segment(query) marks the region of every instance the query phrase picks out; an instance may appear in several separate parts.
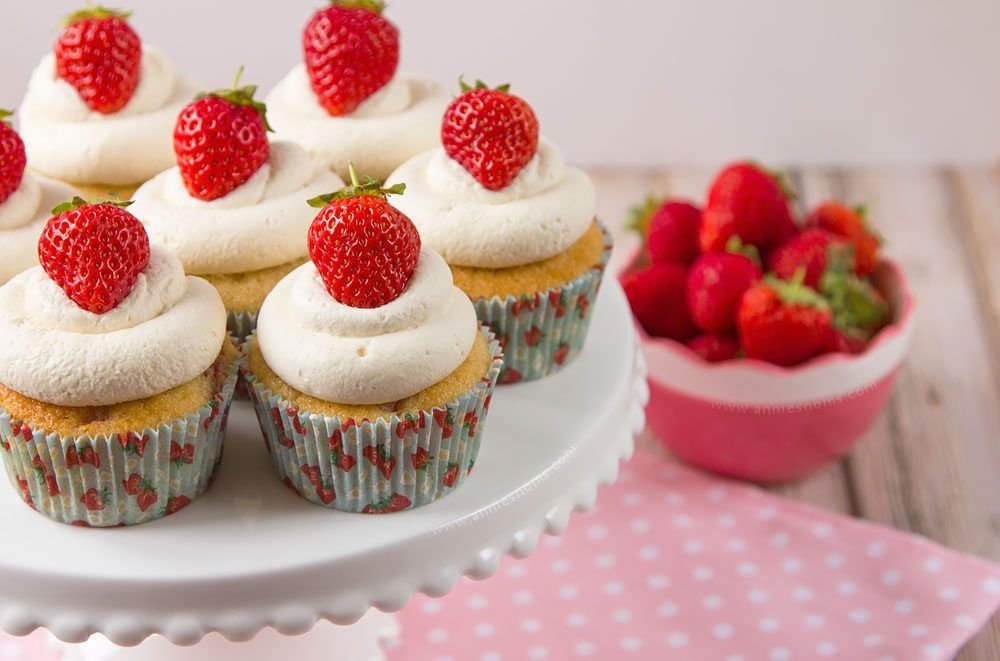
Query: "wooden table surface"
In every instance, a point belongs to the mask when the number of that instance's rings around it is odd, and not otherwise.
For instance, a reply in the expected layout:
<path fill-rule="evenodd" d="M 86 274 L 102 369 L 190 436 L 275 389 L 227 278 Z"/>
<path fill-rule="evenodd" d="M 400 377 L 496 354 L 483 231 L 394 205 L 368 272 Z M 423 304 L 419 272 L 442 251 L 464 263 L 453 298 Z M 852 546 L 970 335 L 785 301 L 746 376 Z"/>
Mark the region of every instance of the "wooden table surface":
<path fill-rule="evenodd" d="M 774 489 L 785 496 L 922 535 L 957 550 L 1000 562 L 1000 194 L 1000 169 L 978 168 L 853 169 L 811 168 L 785 170 L 797 193 L 799 211 L 829 197 L 869 206 L 871 224 L 885 237 L 885 251 L 903 265 L 918 304 L 915 338 L 887 409 L 851 455 L 804 482 Z M 622 224 L 627 207 L 642 199 L 647 191 L 702 201 L 713 173 L 710 169 L 630 170 L 591 168 L 598 190 L 599 216 L 613 226 Z M 1000 659 L 1000 619 L 998 615 L 956 657 L 962 661 Z M 647 429 L 642 443 L 656 446 Z M 623 237 L 620 246 L 625 247 L 631 238 Z"/>

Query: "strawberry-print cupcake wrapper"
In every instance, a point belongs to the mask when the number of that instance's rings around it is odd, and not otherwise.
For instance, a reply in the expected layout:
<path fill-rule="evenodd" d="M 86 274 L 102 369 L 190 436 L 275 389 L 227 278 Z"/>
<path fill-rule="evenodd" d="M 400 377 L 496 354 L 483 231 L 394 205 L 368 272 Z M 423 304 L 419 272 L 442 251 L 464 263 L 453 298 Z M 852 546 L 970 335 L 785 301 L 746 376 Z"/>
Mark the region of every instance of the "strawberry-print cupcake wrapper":
<path fill-rule="evenodd" d="M 593 308 L 604 272 L 612 252 L 613 240 L 608 231 L 599 224 L 605 238 L 605 247 L 599 263 L 585 273 L 557 288 L 537 292 L 533 295 L 481 298 L 474 302 L 478 320 L 491 328 L 499 341 L 504 353 L 504 367 L 498 381 L 502 384 L 535 380 L 551 375 L 574 360 L 583 347 L 589 326 Z"/>
<path fill-rule="evenodd" d="M 479 452 L 492 393 L 503 363 L 501 347 L 486 328 L 482 330 L 489 340 L 493 363 L 480 382 L 454 401 L 416 414 L 358 421 L 300 411 L 265 387 L 244 367 L 244 375 L 277 477 L 292 491 L 309 501 L 328 508 L 355 513 L 386 513 L 419 507 L 435 501 L 461 486 L 471 472 Z M 247 354 L 256 337 L 251 336 L 245 344 Z"/>
<path fill-rule="evenodd" d="M 255 330 L 257 321 L 258 310 L 249 310 L 241 311 L 227 310 L 227 329 L 230 334 L 236 338 L 237 342 L 241 343 Z"/>
<path fill-rule="evenodd" d="M 185 416 L 157 426 L 110 436 L 64 436 L 32 428 L 5 412 L 0 412 L 0 456 L 12 485 L 25 503 L 55 521 L 81 526 L 104 527 L 136 525 L 167 516 L 187 506 L 211 486 L 222 460 L 224 439 L 229 410 L 242 361 L 239 357 L 231 365 L 223 386 L 213 402 Z"/>

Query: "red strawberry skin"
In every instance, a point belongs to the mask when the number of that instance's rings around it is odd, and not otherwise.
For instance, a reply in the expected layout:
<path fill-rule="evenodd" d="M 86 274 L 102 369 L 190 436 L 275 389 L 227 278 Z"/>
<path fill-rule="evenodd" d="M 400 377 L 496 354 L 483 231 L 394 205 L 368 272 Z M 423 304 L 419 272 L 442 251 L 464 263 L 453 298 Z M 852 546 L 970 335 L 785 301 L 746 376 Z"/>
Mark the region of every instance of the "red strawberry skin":
<path fill-rule="evenodd" d="M 52 280 L 61 287 L 68 297 L 81 308 L 96 314 L 102 314 L 116 307 L 131 291 L 137 276 L 146 268 L 149 258 L 149 239 L 141 223 L 125 209 L 111 204 L 87 204 L 60 212 L 47 222 L 38 243 L 38 253 L 40 264 Z"/>
<path fill-rule="evenodd" d="M 526 101 L 502 89 L 488 89 L 483 86 L 463 93 L 448 106 L 443 117 L 441 135 L 443 145 L 447 155 L 460 164 L 486 189 L 495 191 L 504 189 L 512 182 L 537 151 L 539 135 L 539 125 L 534 112 Z"/>
<path fill-rule="evenodd" d="M 269 158 L 269 147 L 266 124 L 260 110 L 251 105 L 238 104 L 216 96 L 206 96 L 190 103 L 181 110 L 175 126 L 173 144 L 181 177 L 189 193 L 198 200 L 209 201 L 223 197 L 249 180 Z"/>
<path fill-rule="evenodd" d="M 26 155 L 23 142 L 17 132 L 3 119 L 10 115 L 5 111 L 0 111 L 0 204 L 4 203 L 9 196 L 19 188 L 22 180 L 26 165 Z"/>
<path fill-rule="evenodd" d="M 671 338 L 680 341 L 685 341 L 696 333 L 696 329 L 690 317 L 686 301 L 686 270 L 684 266 L 674 263 L 659 263 L 639 271 L 632 272 L 622 279 L 622 285 L 631 305 L 633 313 L 648 334 L 655 336 Z"/>
<path fill-rule="evenodd" d="M 698 258 L 687 273 L 686 288 L 686 298 L 692 321 L 702 330 L 713 334 L 735 330 L 737 310 L 744 292 L 762 277 L 761 269 L 750 259 L 742 254 L 727 253 L 707 253 Z"/>
<path fill-rule="evenodd" d="M 723 252 L 731 237 L 738 235 L 744 244 L 752 244 L 763 252 L 782 241 L 795 231 L 795 226 L 785 194 L 775 177 L 750 163 L 735 163 L 721 171 L 711 185 L 700 229 L 700 246 L 703 252 Z"/>
<path fill-rule="evenodd" d="M 881 240 L 870 230 L 861 211 L 836 202 L 824 202 L 811 211 L 805 220 L 806 227 L 817 227 L 848 240 L 854 246 L 855 270 L 858 275 L 865 276 L 870 274 L 877 264 Z"/>
<path fill-rule="evenodd" d="M 312 88 L 320 103 L 331 115 L 338 116 L 352 112 L 363 101 L 387 84 L 395 74 L 399 59 L 399 33 L 397 28 L 377 11 L 362 7 L 343 6 L 345 2 L 335 2 L 335 5 L 316 11 L 306 25 L 303 34 L 304 61 Z"/>
<path fill-rule="evenodd" d="M 695 337 L 687 342 L 687 346 L 707 362 L 719 362 L 734 359 L 738 356 L 740 349 L 739 342 L 734 335 L 706 333 Z"/>
<path fill-rule="evenodd" d="M 799 268 L 805 268 L 804 284 L 814 289 L 818 288 L 823 273 L 827 270 L 829 251 L 832 246 L 847 246 L 844 240 L 822 229 L 812 228 L 803 231 L 793 236 L 772 251 L 768 256 L 768 267 L 779 279 L 790 280 Z"/>
<path fill-rule="evenodd" d="M 692 204 L 680 201 L 668 201 L 659 207 L 649 219 L 647 234 L 647 249 L 652 263 L 674 262 L 690 266 L 698 256 L 700 251 L 699 242 L 699 233 L 701 221 L 701 210 Z"/>
<path fill-rule="evenodd" d="M 829 344 L 829 336 L 832 331 L 831 311 L 806 305 L 789 305 L 784 302 L 774 288 L 764 281 L 750 288 L 744 295 L 738 313 L 738 327 L 743 350 L 747 358 L 758 359 L 784 366 L 794 366 L 824 351 Z"/>
<path fill-rule="evenodd" d="M 91 110 L 104 114 L 114 113 L 122 109 L 132 97 L 139 83 L 142 51 L 140 38 L 121 15 L 84 10 L 73 15 L 59 36 L 54 46 L 57 76 L 75 88 L 81 99 Z"/>
<path fill-rule="evenodd" d="M 397 298 L 405 289 L 416 267 L 421 246 L 419 233 L 409 218 L 395 208 L 382 196 L 367 195 L 333 200 L 322 209 L 313 221 L 308 234 L 309 253 L 328 291 L 334 299 L 348 306 L 360 308 L 377 308 Z"/>

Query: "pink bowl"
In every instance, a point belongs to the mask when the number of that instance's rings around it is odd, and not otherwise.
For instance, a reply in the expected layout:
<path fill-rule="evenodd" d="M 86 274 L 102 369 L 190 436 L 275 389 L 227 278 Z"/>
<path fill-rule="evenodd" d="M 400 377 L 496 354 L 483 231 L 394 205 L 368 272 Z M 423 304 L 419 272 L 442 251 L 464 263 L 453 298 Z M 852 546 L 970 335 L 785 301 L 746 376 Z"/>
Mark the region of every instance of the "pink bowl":
<path fill-rule="evenodd" d="M 893 322 L 880 331 L 862 354 L 824 354 L 791 369 L 756 360 L 739 360 L 709 364 L 681 343 L 665 338 L 651 338 L 637 325 L 649 371 L 650 398 L 646 418 L 655 434 L 673 454 L 692 464 L 720 474 L 765 483 L 797 480 L 846 455 L 874 422 L 887 402 L 896 376 L 912 338 L 914 323 L 914 303 L 902 272 L 894 262 L 883 262 L 873 275 L 873 281 L 891 306 Z"/>

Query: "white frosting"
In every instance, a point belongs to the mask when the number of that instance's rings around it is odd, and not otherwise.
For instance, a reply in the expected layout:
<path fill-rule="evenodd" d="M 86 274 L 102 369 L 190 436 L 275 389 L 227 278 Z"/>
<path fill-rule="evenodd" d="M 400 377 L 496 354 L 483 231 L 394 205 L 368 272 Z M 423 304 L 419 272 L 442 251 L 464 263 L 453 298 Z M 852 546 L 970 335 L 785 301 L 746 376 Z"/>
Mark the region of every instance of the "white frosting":
<path fill-rule="evenodd" d="M 440 144 L 441 117 L 451 98 L 441 85 L 426 78 L 399 73 L 385 86 L 363 102 L 350 114 L 332 117 L 322 106 L 311 88 L 304 64 L 300 63 L 278 84 L 266 99 L 269 121 L 279 135 L 299 142 L 321 163 L 329 167 L 346 179 L 348 160 L 353 161 L 359 173 L 383 179 L 408 158 Z"/>
<path fill-rule="evenodd" d="M 40 235 L 51 215 L 51 209 L 58 204 L 68 201 L 78 192 L 64 183 L 33 175 L 26 171 L 19 188 L 0 205 L 0 285 L 18 273 L 38 264 L 37 243 Z"/>
<path fill-rule="evenodd" d="M 139 84 L 126 106 L 116 113 L 103 114 L 90 110 L 69 83 L 56 76 L 54 54 L 45 55 L 32 74 L 24 100 L 18 112 L 20 131 L 31 166 L 41 173 L 67 181 L 92 184 L 125 185 L 143 181 L 170 166 L 174 160 L 172 141 L 174 125 L 179 111 L 198 91 L 194 83 L 178 76 L 164 54 L 153 47 L 143 46 Z"/>
<path fill-rule="evenodd" d="M 424 245 L 416 269 L 406 290 L 396 299 L 381 307 L 371 309 L 353 308 L 337 302 L 327 291 L 313 263 L 306 263 L 284 278 L 266 298 L 257 321 L 257 336 L 262 355 L 272 370 L 282 379 L 300 391 L 326 401 L 347 404 L 381 404 L 405 399 L 444 379 L 464 362 L 472 348 L 478 328 L 475 311 L 468 297 L 454 286 L 448 264 L 436 253 Z"/>
<path fill-rule="evenodd" d="M 566 250 L 582 237 L 594 220 L 596 209 L 594 186 L 588 176 L 580 170 L 566 166 L 562 154 L 552 142 L 541 138 L 536 154 L 509 185 L 500 191 L 489 191 L 440 147 L 414 157 L 398 168 L 388 179 L 387 184 L 406 183 L 406 193 L 393 199 L 393 205 L 408 216 L 419 230 L 422 238 L 453 265 L 487 268 L 502 268 L 522 265 L 546 259 Z"/>
<path fill-rule="evenodd" d="M 140 187 L 129 210 L 144 223 L 151 241 L 167 247 L 179 257 L 188 273 L 203 274 L 235 273 L 265 269 L 307 256 L 307 230 L 318 211 L 307 204 L 307 199 L 337 190 L 345 185 L 336 175 L 318 166 L 300 146 L 290 142 L 272 141 L 269 160 L 245 183 L 222 198 L 207 202 L 193 197 L 186 189 L 177 167 L 167 170 Z"/>
<path fill-rule="evenodd" d="M 226 311 L 215 288 L 201 278 L 185 276 L 177 259 L 161 248 L 152 245 L 149 266 L 138 277 L 130 294 L 113 310 L 102 316 L 79 309 L 47 276 L 39 265 L 18 275 L 0 289 L 0 382 L 27 397 L 62 406 L 104 406 L 153 396 L 192 380 L 211 366 L 217 358 L 226 335 Z"/>

